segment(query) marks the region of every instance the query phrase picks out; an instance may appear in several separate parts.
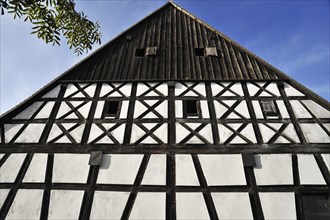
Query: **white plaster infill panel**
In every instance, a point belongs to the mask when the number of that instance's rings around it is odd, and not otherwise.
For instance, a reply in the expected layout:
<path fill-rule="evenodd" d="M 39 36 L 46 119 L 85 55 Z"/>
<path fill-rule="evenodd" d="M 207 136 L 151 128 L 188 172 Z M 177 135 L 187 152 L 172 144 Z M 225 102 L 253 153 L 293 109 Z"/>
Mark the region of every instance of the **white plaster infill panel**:
<path fill-rule="evenodd" d="M 97 191 L 94 193 L 94 197 L 91 212 L 91 217 L 90 215 L 91 220 L 95 220 L 116 219 L 120 219 L 123 213 L 126 204 L 130 193 L 128 192 L 113 192 L 101 191 Z"/>
<path fill-rule="evenodd" d="M 315 102 L 311 100 L 302 100 L 302 101 L 311 112 L 318 118 L 330 118 L 330 111 L 329 111 Z"/>
<path fill-rule="evenodd" d="M 16 140 L 15 143 L 35 143 L 39 142 L 39 140 L 45 126 L 45 124 L 34 124 L 30 123 L 24 130 Z"/>
<path fill-rule="evenodd" d="M 54 159 L 53 178 L 52 182 L 61 182 L 82 183 L 86 183 L 88 175 L 89 170 L 89 166 L 88 164 L 90 155 L 88 154 L 55 154 Z"/>
<path fill-rule="evenodd" d="M 195 219 L 193 220 L 202 219 L 210 219 L 208 211 L 202 193 L 176 193 L 176 202 L 177 208 L 176 206 L 177 214 L 177 219 L 180 220 Z"/>
<path fill-rule="evenodd" d="M 314 155 L 304 154 L 298 154 L 298 165 L 299 169 L 300 183 L 303 184 L 322 184 L 322 185 L 326 184 L 326 183 L 318 166 L 314 157 Z"/>
<path fill-rule="evenodd" d="M 280 113 L 283 119 L 284 118 L 290 118 L 290 117 L 287 110 L 285 105 L 284 102 L 285 101 L 280 100 L 276 100 L 277 105 L 279 109 Z"/>
<path fill-rule="evenodd" d="M 41 106 L 43 102 L 36 102 L 34 103 L 28 107 L 23 111 L 14 117 L 13 119 L 29 119 L 37 110 Z"/>
<path fill-rule="evenodd" d="M 80 90 L 77 94 L 78 89 L 75 85 L 71 84 L 70 83 L 67 87 L 66 91 L 64 96 L 65 98 L 71 96 L 74 98 L 84 98 L 86 97 Z M 87 86 L 87 84 L 83 83 L 85 84 L 80 83 L 82 84 L 78 84 L 78 88 L 79 86 L 89 97 L 93 97 L 95 92 L 96 86 L 96 84 L 94 84 Z M 77 93 L 74 95 L 72 94 Z"/>
<path fill-rule="evenodd" d="M 232 85 L 229 89 L 224 92 L 222 92 L 226 88 L 228 88 L 229 84 L 232 84 L 228 82 L 224 82 L 220 84 L 216 83 L 211 83 L 212 95 L 214 96 L 218 96 L 220 93 L 221 91 L 222 93 L 220 97 L 233 97 L 244 96 L 243 89 L 242 91 L 241 83 L 236 83 Z"/>
<path fill-rule="evenodd" d="M 153 137 L 149 135 L 142 140 L 141 141 L 140 143 L 145 144 L 158 144 L 162 142 L 165 143 L 167 142 L 167 123 L 164 123 L 154 131 L 152 132 L 155 136 L 157 138 L 153 138 Z M 134 143 L 144 136 L 147 133 L 140 127 L 144 127 L 150 131 L 151 130 L 159 124 L 156 123 L 144 123 L 140 126 L 136 124 L 133 124 L 132 128 L 131 139 L 131 143 Z"/>
<path fill-rule="evenodd" d="M 55 102 L 53 101 L 49 101 L 51 102 L 47 102 L 47 103 L 40 111 L 36 116 L 35 119 L 48 119 L 50 115 L 50 113 L 51 113 Z"/>
<path fill-rule="evenodd" d="M 150 108 L 152 106 L 161 100 L 144 100 L 142 101 L 146 103 L 146 105 L 140 101 L 137 100 L 135 103 L 134 116 L 132 117 L 137 118 L 145 112 L 149 110 Z M 165 118 L 167 118 L 167 109 L 168 109 L 166 100 L 165 100 L 156 107 L 154 109 L 158 114 Z M 160 117 L 151 111 L 147 113 L 143 118 L 160 118 Z M 149 105 L 150 107 L 148 107 Z"/>
<path fill-rule="evenodd" d="M 209 110 L 207 100 L 200 100 L 200 104 L 202 113 L 202 118 L 210 118 Z"/>
<path fill-rule="evenodd" d="M 200 83 L 196 85 L 193 89 L 185 93 L 184 92 L 188 89 L 186 86 L 181 83 L 176 83 L 175 88 L 175 96 L 179 96 L 183 94 L 184 93 L 184 96 L 187 97 L 187 96 L 194 97 L 200 96 L 200 95 L 205 97 L 206 95 L 205 85 L 204 83 Z M 189 88 L 191 86 L 195 83 L 185 83 Z"/>
<path fill-rule="evenodd" d="M 252 211 L 251 207 L 248 193 L 212 193 L 213 200 L 218 214 L 219 219 L 232 220 L 243 220 L 253 219 Z"/>
<path fill-rule="evenodd" d="M 208 184 L 212 186 L 217 185 L 246 185 L 246 181 L 244 171 L 241 155 L 198 155 L 205 177 Z"/>
<path fill-rule="evenodd" d="M 256 180 L 258 185 L 288 185 L 293 184 L 292 163 L 292 159 L 290 154 L 283 154 L 265 155 L 255 155 L 256 161 L 256 166 L 254 169 Z"/>
<path fill-rule="evenodd" d="M 245 119 L 243 118 L 249 119 L 250 117 L 248 109 L 245 101 L 240 101 L 240 103 L 235 107 L 234 111 L 229 114 L 226 118 L 231 119 Z M 221 100 L 222 103 L 215 101 L 214 104 L 216 116 L 217 118 L 221 118 L 228 110 L 233 105 L 237 102 L 239 101 L 235 100 Z"/>
<path fill-rule="evenodd" d="M 65 220 L 78 219 L 82 202 L 84 191 L 80 191 L 60 190 L 52 190 L 51 193 L 50 199 L 49 212 L 48 219 L 57 220 L 61 219 Z"/>
<path fill-rule="evenodd" d="M 157 193 L 145 192 L 142 192 L 138 193 L 134 204 L 129 219 L 136 220 L 145 220 L 149 219 L 152 220 L 161 219 L 165 219 L 166 194 L 167 193 Z"/>
<path fill-rule="evenodd" d="M 261 204 L 263 211 L 265 219 L 274 220 L 295 220 L 296 218 L 295 202 L 294 193 L 281 193 L 277 192 L 275 193 L 259 193 Z"/>
<path fill-rule="evenodd" d="M 26 154 L 11 154 L 7 160 L 5 162 L 0 168 L 0 182 L 5 183 L 7 183 L 14 182 L 20 169 L 23 162 L 26 156 Z"/>
<path fill-rule="evenodd" d="M 0 206 L 1 208 L 3 204 L 10 190 L 11 189 L 0 189 Z"/>
<path fill-rule="evenodd" d="M 192 156 L 190 155 L 176 155 L 176 184 L 179 185 L 200 185 L 199 182 L 195 168 L 193 163 Z"/>
<path fill-rule="evenodd" d="M 104 133 L 99 126 L 103 127 L 104 129 L 109 130 L 113 128 L 113 127 L 117 125 L 114 123 L 103 123 L 100 125 L 92 124 L 92 125 L 88 142 L 90 143 L 98 138 L 102 135 L 103 137 L 95 143 L 104 143 L 111 144 L 115 142 L 111 139 L 111 138 L 106 135 L 104 137 Z M 123 143 L 124 134 L 125 128 L 125 124 L 122 124 L 116 128 L 110 132 L 109 132 L 115 140 L 116 139 L 119 143 Z"/>
<path fill-rule="evenodd" d="M 287 96 L 305 96 L 304 94 L 300 92 L 296 89 L 290 85 L 286 83 L 284 83 L 284 89 L 286 93 Z"/>
<path fill-rule="evenodd" d="M 5 141 L 5 143 L 9 143 L 20 129 L 22 128 L 23 124 L 4 124 Z"/>
<path fill-rule="evenodd" d="M 110 85 L 105 83 L 103 84 L 102 85 L 101 91 L 100 93 L 100 97 L 123 97 L 123 95 L 129 97 L 131 93 L 131 83 L 129 83 L 125 85 L 121 86 L 123 84 L 115 83 Z M 114 89 L 120 87 L 118 90 L 122 93 L 120 93 Z"/>
<path fill-rule="evenodd" d="M 212 129 L 210 124 L 208 124 L 205 126 L 198 132 L 204 140 L 199 137 L 195 135 L 186 142 L 186 143 L 197 144 L 202 144 L 206 143 L 203 141 L 206 141 L 210 143 L 213 143 Z M 176 139 L 177 143 L 181 142 L 183 140 L 190 134 L 191 134 L 191 131 L 190 131 L 182 125 L 180 123 L 176 123 Z M 197 129 L 201 124 L 202 123 L 185 123 L 186 126 L 193 130 Z"/>
<path fill-rule="evenodd" d="M 168 88 L 167 83 L 163 83 L 156 87 L 152 90 L 148 87 L 153 87 L 158 83 L 147 83 L 147 85 L 143 83 L 139 83 L 137 87 L 137 92 L 136 96 L 138 97 L 144 94 L 144 96 L 160 96 L 159 94 L 154 91 L 155 90 L 160 93 L 164 96 L 167 96 L 168 94 Z M 147 86 L 148 84 L 149 86 Z"/>
<path fill-rule="evenodd" d="M 21 219 L 29 219 L 33 220 L 41 218 L 40 217 L 41 209 L 43 193 L 43 190 L 31 190 L 19 189 L 12 204 L 7 215 L 6 219 L 10 219 L 14 220 Z"/>
<path fill-rule="evenodd" d="M 322 154 L 323 159 L 325 162 L 327 166 L 329 171 L 330 171 L 330 154 Z"/>
<path fill-rule="evenodd" d="M 254 131 L 252 124 L 248 124 L 241 132 L 238 132 L 246 139 L 244 139 L 238 135 L 235 136 L 230 142 L 230 144 L 243 144 L 251 142 L 252 143 L 256 143 L 256 139 Z M 228 123 L 226 124 L 218 124 L 218 127 L 220 139 L 220 143 L 223 143 L 227 141 L 233 134 L 233 130 L 237 131 L 242 125 L 243 124 L 237 123 Z"/>
<path fill-rule="evenodd" d="M 312 116 L 302 104 L 297 100 L 291 100 L 290 103 L 294 112 L 296 117 L 299 118 L 312 118 Z"/>
<path fill-rule="evenodd" d="M 143 155 L 120 155 L 122 154 L 115 155 L 111 155 L 103 155 L 102 162 L 99 172 L 97 182 L 98 184 L 102 183 L 107 184 L 133 184 L 142 161 Z"/>
<path fill-rule="evenodd" d="M 264 118 L 260 105 L 259 101 L 253 100 L 252 103 L 255 114 L 257 119 L 262 119 Z"/>
<path fill-rule="evenodd" d="M 166 185 L 166 155 L 158 155 L 154 154 L 156 155 L 151 155 L 142 181 L 142 185 Z"/>
<path fill-rule="evenodd" d="M 47 159 L 48 155 L 46 154 L 34 154 L 31 162 L 25 175 L 23 179 L 23 182 L 44 182 L 45 180 L 45 175 L 47 163 Z"/>
<path fill-rule="evenodd" d="M 265 143 L 268 143 L 271 139 L 280 129 L 283 125 L 282 123 L 265 123 L 267 124 L 258 123 L 263 139 Z M 298 143 L 299 141 L 297 134 L 294 128 L 293 124 L 289 124 L 281 134 L 275 141 L 274 143 Z"/>
<path fill-rule="evenodd" d="M 330 137 L 320 125 L 315 123 L 301 123 L 300 125 L 305 136 L 310 143 L 330 143 Z M 325 122 L 324 126 L 327 130 L 329 133 L 330 129 L 330 124 L 326 124 Z"/>
<path fill-rule="evenodd" d="M 60 85 L 57 86 L 53 89 L 44 95 L 42 98 L 57 98 L 60 90 Z"/>

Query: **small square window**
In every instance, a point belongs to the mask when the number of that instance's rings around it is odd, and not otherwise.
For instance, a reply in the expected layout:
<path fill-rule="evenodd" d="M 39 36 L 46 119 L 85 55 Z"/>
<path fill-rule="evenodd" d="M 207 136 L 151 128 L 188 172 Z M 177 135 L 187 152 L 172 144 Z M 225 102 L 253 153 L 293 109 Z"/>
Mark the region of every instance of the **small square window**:
<path fill-rule="evenodd" d="M 201 118 L 201 111 L 200 102 L 196 100 L 183 100 L 183 114 L 184 118 L 191 117 L 196 117 Z"/>
<path fill-rule="evenodd" d="M 157 54 L 157 47 L 147 47 L 146 50 L 146 56 L 156 56 Z"/>
<path fill-rule="evenodd" d="M 144 49 L 136 49 L 135 56 L 140 57 L 144 57 L 145 55 L 146 50 Z"/>
<path fill-rule="evenodd" d="M 278 109 L 274 101 L 270 100 L 271 101 L 260 101 L 261 108 L 265 118 L 267 118 L 276 117 L 276 118 L 280 117 L 280 114 Z"/>
<path fill-rule="evenodd" d="M 196 56 L 204 56 L 204 52 L 205 52 L 204 48 L 195 48 L 195 52 Z"/>
<path fill-rule="evenodd" d="M 103 112 L 103 116 L 102 118 L 110 117 L 113 118 L 119 118 L 121 106 L 121 101 L 106 101 L 104 107 Z"/>

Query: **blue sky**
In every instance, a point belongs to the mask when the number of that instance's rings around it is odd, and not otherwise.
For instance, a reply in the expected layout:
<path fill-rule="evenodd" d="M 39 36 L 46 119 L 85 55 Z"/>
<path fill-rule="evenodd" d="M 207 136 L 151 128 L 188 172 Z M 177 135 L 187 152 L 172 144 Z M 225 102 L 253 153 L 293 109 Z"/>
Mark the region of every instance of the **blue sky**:
<path fill-rule="evenodd" d="M 329 61 L 330 17 L 329 19 L 330 0 L 321 1 L 295 0 L 269 0 L 257 1 L 247 0 L 243 1 L 237 0 L 226 1 L 214 0 L 177 0 L 175 2 L 196 16 L 220 31 L 254 53 L 312 90 L 329 101 L 330 97 L 329 89 L 330 85 Z M 1 114 L 12 108 L 41 88 L 85 57 L 92 53 L 78 57 L 62 41 L 60 48 L 45 44 L 35 36 L 30 34 L 31 30 L 31 25 L 20 20 L 13 20 L 12 15 L 6 14 L 0 17 L 0 44 L 1 48 L 0 67 L 0 110 Z M 136 0 L 127 1 L 123 0 L 81 0 L 76 2 L 78 11 L 84 11 L 90 19 L 101 23 L 102 39 L 103 44 L 155 10 L 165 4 L 168 0 L 146 0 L 142 1 Z M 94 50 L 99 47 L 95 45 Z"/>

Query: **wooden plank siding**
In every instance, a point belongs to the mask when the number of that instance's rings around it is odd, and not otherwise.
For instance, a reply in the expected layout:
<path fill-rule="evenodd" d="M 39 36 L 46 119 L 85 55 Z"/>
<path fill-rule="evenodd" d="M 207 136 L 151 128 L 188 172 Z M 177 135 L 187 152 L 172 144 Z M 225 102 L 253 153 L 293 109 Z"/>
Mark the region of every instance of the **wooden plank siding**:
<path fill-rule="evenodd" d="M 135 26 L 125 32 L 71 70 L 60 79 L 65 80 L 152 80 L 156 79 L 163 80 L 218 80 L 245 79 L 254 80 L 273 79 L 280 78 L 264 62 L 259 60 L 217 32 L 211 29 L 198 19 L 183 11 L 178 9 L 172 4 L 168 4 L 140 22 Z M 195 48 L 203 48 L 208 46 L 216 46 L 218 51 L 218 57 L 195 56 Z M 135 51 L 136 49 L 149 47 L 147 46 L 157 46 L 157 56 L 147 57 L 135 57 Z M 131 41 L 126 39 L 126 35 L 132 35 Z"/>

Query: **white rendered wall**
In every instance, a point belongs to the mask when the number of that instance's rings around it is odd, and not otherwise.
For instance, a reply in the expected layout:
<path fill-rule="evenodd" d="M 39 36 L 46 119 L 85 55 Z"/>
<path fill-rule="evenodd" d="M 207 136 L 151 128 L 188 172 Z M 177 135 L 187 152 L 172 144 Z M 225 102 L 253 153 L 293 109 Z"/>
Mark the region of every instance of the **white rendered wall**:
<path fill-rule="evenodd" d="M 97 178 L 97 183 L 112 184 L 133 184 L 137 174 L 139 168 L 142 161 L 143 155 L 123 155 L 117 154 L 119 155 L 111 155 L 109 158 L 109 155 L 104 155 L 102 161 L 102 165 L 99 171 L 98 180 Z"/>
<path fill-rule="evenodd" d="M 131 212 L 130 219 L 137 220 L 143 219 L 147 220 L 148 219 L 152 220 L 161 219 L 165 219 L 165 211 L 166 197 L 166 193 L 159 193 L 145 192 L 141 192 L 137 194 L 137 195 L 133 208 Z"/>
<path fill-rule="evenodd" d="M 254 169 L 256 180 L 258 185 L 293 185 L 292 163 L 291 154 L 266 154 L 264 155 L 256 155 L 255 157 L 257 161 L 257 165 Z"/>
<path fill-rule="evenodd" d="M 112 192 L 96 191 L 94 194 L 93 202 L 90 219 L 94 220 L 115 219 L 120 219 L 123 212 L 129 196 L 129 192 Z"/>
<path fill-rule="evenodd" d="M 241 155 L 198 155 L 206 180 L 209 186 L 216 185 L 246 185 L 245 175 L 244 173 L 242 160 Z"/>
<path fill-rule="evenodd" d="M 21 167 L 26 156 L 26 154 L 11 154 L 4 164 L 0 167 L 0 182 L 5 183 L 14 182 Z"/>
<path fill-rule="evenodd" d="M 261 204 L 265 219 L 274 220 L 292 220 L 296 219 L 295 201 L 294 194 L 295 193 L 281 193 L 277 192 L 275 193 L 259 193 Z"/>
<path fill-rule="evenodd" d="M 90 166 L 88 164 L 90 155 L 88 154 L 56 154 L 54 157 L 53 179 L 53 182 L 69 182 L 82 183 L 86 183 Z"/>
<path fill-rule="evenodd" d="M 204 199 L 203 194 L 201 193 L 177 193 L 176 196 L 176 203 L 177 219 L 210 219 Z"/>
<path fill-rule="evenodd" d="M 47 154 L 34 154 L 31 162 L 25 175 L 23 179 L 23 182 L 44 182 L 45 180 L 45 175 L 47 163 Z"/>
<path fill-rule="evenodd" d="M 30 219 L 32 220 L 39 219 L 41 211 L 41 207 L 43 194 L 44 190 L 31 190 L 19 189 L 12 204 L 7 215 L 6 219 L 10 219 L 14 220 L 21 219 Z"/>
<path fill-rule="evenodd" d="M 49 212 L 48 219 L 56 220 L 61 219 L 78 219 L 82 202 L 84 191 L 59 190 L 52 190 L 51 192 L 49 208 Z"/>
<path fill-rule="evenodd" d="M 252 211 L 251 207 L 248 193 L 212 193 L 212 196 L 214 204 L 218 214 L 219 219 L 232 220 L 242 220 L 253 219 Z"/>

